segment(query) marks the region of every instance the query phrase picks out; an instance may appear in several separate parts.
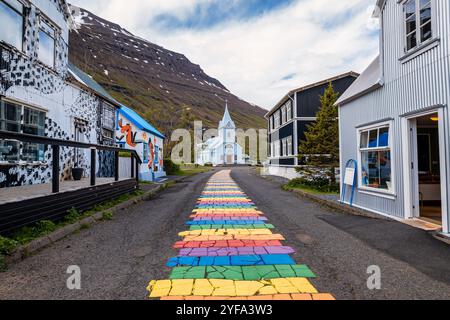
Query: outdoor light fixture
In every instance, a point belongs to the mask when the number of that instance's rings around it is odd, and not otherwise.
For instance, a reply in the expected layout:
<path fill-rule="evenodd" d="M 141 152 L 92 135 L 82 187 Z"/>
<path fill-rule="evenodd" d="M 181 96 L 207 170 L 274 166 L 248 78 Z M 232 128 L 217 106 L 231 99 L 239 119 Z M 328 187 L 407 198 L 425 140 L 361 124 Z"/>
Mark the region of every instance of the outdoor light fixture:
<path fill-rule="evenodd" d="M 439 121 L 439 117 L 431 117 L 431 120 L 435 122 L 438 122 Z"/>

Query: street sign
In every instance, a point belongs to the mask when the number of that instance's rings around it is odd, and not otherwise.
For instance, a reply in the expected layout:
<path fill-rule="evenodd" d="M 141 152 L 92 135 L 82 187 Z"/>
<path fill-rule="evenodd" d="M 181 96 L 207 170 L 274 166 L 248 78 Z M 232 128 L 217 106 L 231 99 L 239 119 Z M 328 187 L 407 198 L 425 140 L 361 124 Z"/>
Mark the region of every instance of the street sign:
<path fill-rule="evenodd" d="M 344 183 L 349 186 L 354 186 L 355 182 L 355 175 L 356 169 L 354 168 L 348 167 L 350 168 L 346 168 L 345 177 Z"/>
<path fill-rule="evenodd" d="M 357 161 L 352 159 L 347 162 L 345 172 L 344 180 L 342 185 L 341 200 L 342 203 L 345 203 L 346 195 L 347 188 L 351 187 L 351 192 L 349 205 L 353 207 L 353 201 L 356 187 L 357 177 Z"/>

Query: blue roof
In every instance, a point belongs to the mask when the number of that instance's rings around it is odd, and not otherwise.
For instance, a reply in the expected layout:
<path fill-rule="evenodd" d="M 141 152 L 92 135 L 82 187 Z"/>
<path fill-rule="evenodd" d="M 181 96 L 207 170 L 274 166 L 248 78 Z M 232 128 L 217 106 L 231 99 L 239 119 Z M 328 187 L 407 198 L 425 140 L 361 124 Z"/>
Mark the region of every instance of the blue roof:
<path fill-rule="evenodd" d="M 141 130 L 146 131 L 159 137 L 165 140 L 165 136 L 161 133 L 144 119 L 138 114 L 133 110 L 123 105 L 121 105 L 121 107 L 120 112 L 130 120 L 136 126 Z"/>

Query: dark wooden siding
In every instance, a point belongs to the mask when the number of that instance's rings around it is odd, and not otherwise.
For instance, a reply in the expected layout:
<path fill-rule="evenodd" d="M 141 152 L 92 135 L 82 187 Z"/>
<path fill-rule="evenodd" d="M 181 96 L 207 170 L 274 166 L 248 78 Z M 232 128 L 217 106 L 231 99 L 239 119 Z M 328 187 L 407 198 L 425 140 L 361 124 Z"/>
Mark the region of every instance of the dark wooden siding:
<path fill-rule="evenodd" d="M 303 142 L 305 139 L 305 133 L 307 130 L 307 126 L 314 123 L 314 121 L 297 121 L 298 125 L 298 129 L 297 127 L 298 132 L 297 133 L 298 142 L 299 146 L 302 140 Z"/>
<path fill-rule="evenodd" d="M 81 212 L 91 209 L 97 204 L 107 201 L 124 194 L 137 190 L 137 181 L 132 179 L 121 181 L 73 191 L 54 194 L 38 198 L 34 198 L 22 201 L 0 205 L 0 234 L 7 235 L 22 227 L 32 225 L 41 220 L 50 220 L 55 222 L 59 222 L 67 215 L 67 211 L 73 208 Z"/>
<path fill-rule="evenodd" d="M 297 93 L 297 113 L 298 117 L 315 117 L 320 108 L 320 96 L 323 95 L 325 90 L 328 87 L 328 83 L 323 85 L 319 86 Z M 341 94 L 345 92 L 348 88 L 355 80 L 356 78 L 349 76 L 332 82 L 335 91 Z"/>

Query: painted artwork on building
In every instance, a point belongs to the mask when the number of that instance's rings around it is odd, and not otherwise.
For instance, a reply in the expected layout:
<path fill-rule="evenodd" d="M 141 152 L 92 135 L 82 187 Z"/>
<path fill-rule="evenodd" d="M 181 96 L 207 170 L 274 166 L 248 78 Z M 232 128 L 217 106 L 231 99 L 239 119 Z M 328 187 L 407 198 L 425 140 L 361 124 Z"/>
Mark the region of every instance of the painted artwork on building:
<path fill-rule="evenodd" d="M 69 31 L 72 25 L 69 9 L 65 1 L 31 1 L 27 6 L 16 0 L 0 0 L 1 12 L 9 25 L 5 30 L 15 30 L 7 33 L 0 31 L 0 130 L 95 144 L 109 144 L 114 142 L 115 114 L 115 103 L 82 79 L 91 79 L 80 70 L 68 63 L 68 47 Z M 52 164 L 51 147 L 3 139 L 0 143 L 0 188 L 46 183 L 51 180 Z M 83 168 L 87 178 L 90 168 L 89 151 L 63 147 L 60 153 L 60 166 L 61 180 L 71 179 L 71 170 L 75 167 Z M 113 172 L 111 157 L 99 152 L 97 169 L 99 177 Z"/>
<path fill-rule="evenodd" d="M 163 157 L 164 135 L 146 121 L 133 110 L 123 105 L 117 112 L 116 143 L 127 149 L 136 150 L 142 161 L 140 169 L 140 180 L 145 181 L 155 181 L 165 176 Z"/>

